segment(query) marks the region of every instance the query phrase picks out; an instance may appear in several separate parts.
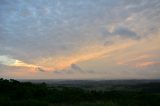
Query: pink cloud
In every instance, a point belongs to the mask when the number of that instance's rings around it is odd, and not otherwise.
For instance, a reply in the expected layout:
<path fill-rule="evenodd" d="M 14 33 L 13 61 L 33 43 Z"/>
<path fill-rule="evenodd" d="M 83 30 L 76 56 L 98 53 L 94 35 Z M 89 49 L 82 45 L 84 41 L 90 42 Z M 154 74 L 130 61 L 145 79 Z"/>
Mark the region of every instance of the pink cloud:
<path fill-rule="evenodd" d="M 139 68 L 143 68 L 157 65 L 160 65 L 160 62 L 148 61 L 144 61 L 146 62 L 137 63 L 135 66 Z"/>

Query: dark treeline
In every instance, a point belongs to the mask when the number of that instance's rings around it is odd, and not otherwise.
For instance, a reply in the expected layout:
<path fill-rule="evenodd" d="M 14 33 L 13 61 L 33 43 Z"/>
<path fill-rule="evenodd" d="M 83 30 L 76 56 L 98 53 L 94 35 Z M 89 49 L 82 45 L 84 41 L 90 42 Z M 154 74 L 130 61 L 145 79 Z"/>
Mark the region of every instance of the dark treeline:
<path fill-rule="evenodd" d="M 39 84 L 35 84 L 28 82 L 21 82 L 11 79 L 10 80 L 0 79 L 0 106 L 160 106 L 160 83 L 143 84 L 130 87 L 126 88 L 126 90 L 85 90 L 81 88 L 77 87 L 67 87 L 63 86 L 59 87 L 48 87 L 47 84 L 43 83 Z M 131 89 L 136 89 L 138 88 L 142 88 L 139 90 L 133 90 Z"/>

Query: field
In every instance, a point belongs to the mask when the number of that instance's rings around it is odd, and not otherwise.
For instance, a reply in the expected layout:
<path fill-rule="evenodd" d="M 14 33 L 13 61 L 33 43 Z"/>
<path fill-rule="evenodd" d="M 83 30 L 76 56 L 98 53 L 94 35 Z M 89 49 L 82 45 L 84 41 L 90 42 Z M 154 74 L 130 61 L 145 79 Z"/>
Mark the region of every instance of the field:
<path fill-rule="evenodd" d="M 72 80 L 68 81 L 64 80 L 53 80 L 47 81 L 41 80 L 23 81 L 17 81 L 12 79 L 10 80 L 0 79 L 0 106 L 160 106 L 160 81 L 158 80 L 153 81 L 147 80 L 101 80 L 97 81 L 83 80 Z"/>

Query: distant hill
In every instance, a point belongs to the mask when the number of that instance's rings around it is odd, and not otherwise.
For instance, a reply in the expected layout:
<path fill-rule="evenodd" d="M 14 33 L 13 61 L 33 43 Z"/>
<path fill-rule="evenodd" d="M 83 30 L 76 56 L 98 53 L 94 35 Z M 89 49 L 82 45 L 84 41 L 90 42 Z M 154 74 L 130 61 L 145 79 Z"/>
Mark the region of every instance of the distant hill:
<path fill-rule="evenodd" d="M 159 83 L 160 81 L 160 79 L 154 79 L 156 80 L 152 79 L 153 80 L 145 79 L 140 80 L 138 79 L 122 80 L 67 80 L 61 79 L 45 80 L 31 80 L 33 79 L 29 80 L 22 79 L 18 81 L 23 82 L 29 82 L 27 81 L 34 83 L 41 83 L 43 82 L 47 84 L 68 84 L 72 85 L 70 84 L 76 85 L 74 84 L 79 85 L 92 84 L 90 85 L 94 84 L 103 85 L 103 84 L 110 85 L 121 85 L 119 84 L 128 85 L 142 84 L 145 83 Z"/>

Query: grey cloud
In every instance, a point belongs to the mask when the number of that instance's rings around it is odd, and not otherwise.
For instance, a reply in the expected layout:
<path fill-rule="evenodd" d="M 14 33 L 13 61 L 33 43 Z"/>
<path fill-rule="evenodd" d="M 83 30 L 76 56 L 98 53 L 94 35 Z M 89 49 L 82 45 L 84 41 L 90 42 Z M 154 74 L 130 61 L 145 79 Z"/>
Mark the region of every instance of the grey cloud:
<path fill-rule="evenodd" d="M 159 23 L 160 16 L 159 13 L 160 12 L 159 5 L 160 4 L 159 0 L 95 0 L 25 0 L 0 0 L 0 53 L 5 55 L 9 55 L 16 59 L 18 59 L 28 63 L 33 63 L 35 59 L 41 58 L 58 56 L 66 56 L 71 54 L 87 46 L 88 42 L 92 43 L 97 42 L 105 46 L 110 45 L 115 41 L 110 41 L 110 37 L 119 35 L 118 36 L 123 38 L 136 39 L 134 40 L 140 39 L 139 35 L 134 31 L 132 31 L 130 27 L 144 29 L 145 31 L 144 37 L 148 34 L 152 33 L 149 29 L 155 30 L 160 28 Z M 74 73 L 74 69 L 79 72 L 86 72 L 89 70 L 84 70 L 79 66 L 74 64 L 71 66 Z M 136 14 L 135 20 L 131 23 L 125 23 L 126 18 L 132 15 L 132 14 Z M 107 30 L 105 26 L 112 26 L 114 23 L 117 28 L 111 33 Z M 39 68 L 39 71 L 46 71 L 44 70 Z M 100 31 L 97 29 L 101 28 Z M 96 39 L 100 37 L 100 39 Z"/>
<path fill-rule="evenodd" d="M 73 70 L 69 69 L 66 69 L 62 70 L 54 70 L 53 73 L 56 74 L 74 74 L 75 72 Z"/>
<path fill-rule="evenodd" d="M 77 64 L 73 64 L 69 67 L 71 68 L 66 71 L 71 74 L 74 73 L 78 73 L 76 72 L 86 74 L 89 73 L 87 74 L 92 74 L 96 72 L 93 70 L 85 70 L 78 65 Z"/>
<path fill-rule="evenodd" d="M 64 70 L 57 70 L 52 72 L 55 74 L 63 74 L 64 72 Z"/>
<path fill-rule="evenodd" d="M 46 72 L 47 71 L 39 67 L 38 66 L 35 70 L 42 72 Z"/>
<path fill-rule="evenodd" d="M 71 67 L 72 70 L 76 71 L 83 72 L 83 69 L 77 65 L 76 64 L 72 64 Z"/>
<path fill-rule="evenodd" d="M 13 48 L 5 52 L 13 56 L 13 57 L 32 62 L 34 58 L 35 59 L 41 57 L 46 57 L 59 54 L 62 55 L 71 53 L 77 50 L 85 45 L 89 41 L 94 42 L 99 34 L 91 27 L 97 28 L 102 26 L 100 25 L 102 24 L 110 25 L 114 22 L 124 21 L 125 18 L 130 15 L 130 10 L 122 12 L 127 5 L 136 4 L 140 2 L 126 2 L 122 3 L 118 0 L 106 0 L 94 1 L 90 0 L 82 1 L 77 1 L 71 0 L 67 1 L 63 0 L 61 1 L 57 0 L 51 1 L 53 0 L 42 1 L 44 0 L 36 1 L 38 0 L 26 1 L 6 1 L 2 1 L 4 5 L 0 4 L 0 21 L 1 19 L 0 28 L 0 45 L 4 46 L 0 49 L 4 50 L 3 47 Z M 118 28 L 114 34 L 119 34 L 123 37 L 129 37 L 135 39 L 139 37 L 132 31 L 126 28 Z M 102 28 L 101 33 L 103 35 L 102 39 L 105 37 L 114 36 L 108 31 Z M 30 17 L 25 17 L 21 14 L 27 11 L 26 10 L 30 12 Z M 43 14 L 45 8 L 49 10 L 49 13 L 44 16 L 40 14 Z M 120 7 L 122 9 L 116 9 Z M 114 12 L 110 12 L 111 9 Z M 150 2 L 154 5 L 155 3 Z M 14 50 L 16 46 L 16 51 Z M 106 39 L 103 41 L 106 42 Z M 147 3 L 144 5 L 148 5 Z"/>
<path fill-rule="evenodd" d="M 78 73 L 85 74 L 92 74 L 97 73 L 93 70 L 86 70 L 82 69 L 79 65 L 75 64 L 72 64 L 68 69 L 60 70 L 53 71 L 53 73 L 58 74 L 74 74 Z"/>
<path fill-rule="evenodd" d="M 91 74 L 98 73 L 93 70 L 87 70 L 86 72 Z"/>
<path fill-rule="evenodd" d="M 132 31 L 129 29 L 125 27 L 117 27 L 112 34 L 114 35 L 118 35 L 123 38 L 128 38 L 135 39 L 139 39 L 140 38 L 137 34 L 136 32 Z"/>
<path fill-rule="evenodd" d="M 100 34 L 103 40 L 104 38 L 105 37 L 109 37 L 111 35 L 111 31 L 110 33 L 106 28 L 100 28 Z"/>
<path fill-rule="evenodd" d="M 0 72 L 3 71 L 5 71 L 3 70 L 7 68 L 10 69 L 8 68 L 9 66 L 4 65 L 0 63 L 0 70 L 1 68 Z"/>
<path fill-rule="evenodd" d="M 106 29 L 100 30 L 101 34 L 101 39 L 100 39 L 103 43 L 104 46 L 109 46 L 113 44 L 114 44 L 114 40 L 109 39 L 113 37 L 117 37 L 117 36 L 123 39 L 128 39 L 139 40 L 141 37 L 135 32 L 126 27 L 120 26 L 116 26 L 114 30 L 112 31 L 114 32 L 110 32 Z"/>
<path fill-rule="evenodd" d="M 107 41 L 104 42 L 104 46 L 109 46 L 115 43 L 112 41 L 107 40 Z"/>

